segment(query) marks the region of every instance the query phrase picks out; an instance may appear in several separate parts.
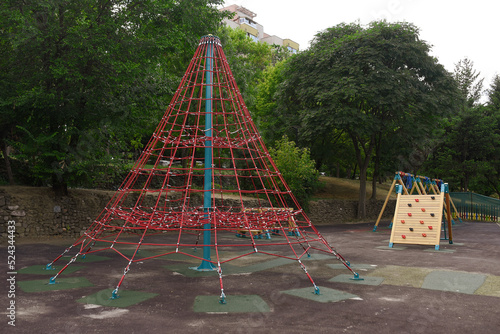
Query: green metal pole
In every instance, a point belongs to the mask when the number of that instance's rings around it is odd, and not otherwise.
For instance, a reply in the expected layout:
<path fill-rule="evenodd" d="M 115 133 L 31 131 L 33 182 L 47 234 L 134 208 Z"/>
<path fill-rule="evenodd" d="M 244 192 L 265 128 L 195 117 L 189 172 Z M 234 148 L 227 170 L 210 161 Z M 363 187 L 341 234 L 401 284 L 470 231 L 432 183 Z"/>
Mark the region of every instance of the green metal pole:
<path fill-rule="evenodd" d="M 204 216 L 207 221 L 204 225 L 203 242 L 203 261 L 197 269 L 201 271 L 206 270 L 215 270 L 215 266 L 211 263 L 211 229 L 210 214 L 212 202 L 211 200 L 212 184 L 212 167 L 213 163 L 212 148 L 212 96 L 213 62 L 214 46 L 211 39 L 209 40 L 206 53 L 205 78 L 205 95 L 206 99 L 205 104 L 205 153 L 205 157 L 204 166 L 205 170 L 204 175 Z"/>

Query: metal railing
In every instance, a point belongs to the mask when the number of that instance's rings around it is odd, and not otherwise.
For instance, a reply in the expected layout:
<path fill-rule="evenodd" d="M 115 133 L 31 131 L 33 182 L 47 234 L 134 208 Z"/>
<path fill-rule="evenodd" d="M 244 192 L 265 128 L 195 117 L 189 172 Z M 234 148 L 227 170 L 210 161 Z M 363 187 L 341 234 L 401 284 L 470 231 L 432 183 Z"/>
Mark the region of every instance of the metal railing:
<path fill-rule="evenodd" d="M 460 218 L 467 220 L 492 222 L 500 222 L 500 200 L 493 198 L 469 192 L 452 192 L 450 195 L 455 205 Z M 454 216 L 456 216 L 455 212 Z"/>

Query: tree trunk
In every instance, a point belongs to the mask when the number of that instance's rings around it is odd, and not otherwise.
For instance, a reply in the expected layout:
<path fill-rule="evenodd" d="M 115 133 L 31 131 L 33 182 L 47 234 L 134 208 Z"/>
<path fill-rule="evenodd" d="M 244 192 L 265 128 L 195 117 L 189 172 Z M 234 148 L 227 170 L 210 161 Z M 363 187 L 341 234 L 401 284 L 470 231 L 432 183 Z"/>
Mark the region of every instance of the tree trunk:
<path fill-rule="evenodd" d="M 366 190 L 367 172 L 371 156 L 375 143 L 375 135 L 372 135 L 369 140 L 366 147 L 366 141 L 362 141 L 353 133 L 350 134 L 352 140 L 355 151 L 355 153 L 360 172 L 359 180 L 360 182 L 359 195 L 358 208 L 357 219 L 366 219 Z M 361 148 L 363 151 L 362 153 Z"/>
<path fill-rule="evenodd" d="M 52 188 L 56 196 L 60 197 L 61 196 L 68 196 L 68 191 L 67 184 L 64 179 L 60 175 L 56 175 L 54 172 L 52 175 Z"/>
<path fill-rule="evenodd" d="M 366 218 L 366 196 L 367 166 L 361 166 L 360 164 L 360 176 L 359 178 L 360 184 L 359 194 L 358 209 L 357 219 L 362 219 Z"/>
<path fill-rule="evenodd" d="M 376 136 L 375 157 L 374 168 L 372 186 L 372 191 L 371 200 L 376 200 L 377 192 L 377 179 L 379 175 L 380 163 L 380 155 L 381 139 L 381 135 L 377 135 L 379 136 Z"/>
<path fill-rule="evenodd" d="M 11 166 L 10 161 L 8 154 L 7 143 L 6 144 L 5 140 L 2 140 L 1 148 L 4 159 L 5 165 L 9 183 L 10 185 L 14 185 L 15 183 Z"/>

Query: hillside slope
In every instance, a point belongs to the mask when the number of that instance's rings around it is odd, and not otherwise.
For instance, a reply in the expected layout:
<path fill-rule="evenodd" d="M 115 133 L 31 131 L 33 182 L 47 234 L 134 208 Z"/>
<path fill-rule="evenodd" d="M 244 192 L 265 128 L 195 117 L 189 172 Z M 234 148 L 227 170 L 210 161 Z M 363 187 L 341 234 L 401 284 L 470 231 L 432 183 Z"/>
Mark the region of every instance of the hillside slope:
<path fill-rule="evenodd" d="M 318 199 L 333 199 L 354 200 L 358 200 L 359 194 L 359 180 L 321 176 L 320 180 L 325 186 L 314 195 L 313 200 Z M 377 200 L 385 200 L 386 197 L 392 183 L 392 180 L 381 184 L 377 184 Z M 371 198 L 372 192 L 372 185 L 370 181 L 367 185 L 367 198 Z M 394 191 L 390 198 L 396 198 Z"/>

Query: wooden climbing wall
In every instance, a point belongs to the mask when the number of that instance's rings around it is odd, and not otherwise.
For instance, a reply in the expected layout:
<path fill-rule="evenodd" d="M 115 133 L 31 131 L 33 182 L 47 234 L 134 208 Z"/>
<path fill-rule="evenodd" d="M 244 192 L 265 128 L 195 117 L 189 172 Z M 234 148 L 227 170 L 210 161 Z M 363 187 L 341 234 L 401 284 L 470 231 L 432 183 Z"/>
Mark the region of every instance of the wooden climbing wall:
<path fill-rule="evenodd" d="M 394 243 L 402 244 L 434 245 L 436 250 L 439 248 L 444 200 L 444 194 L 442 191 L 439 195 L 403 195 L 399 192 L 397 196 L 397 201 L 389 246 L 392 247 Z"/>

